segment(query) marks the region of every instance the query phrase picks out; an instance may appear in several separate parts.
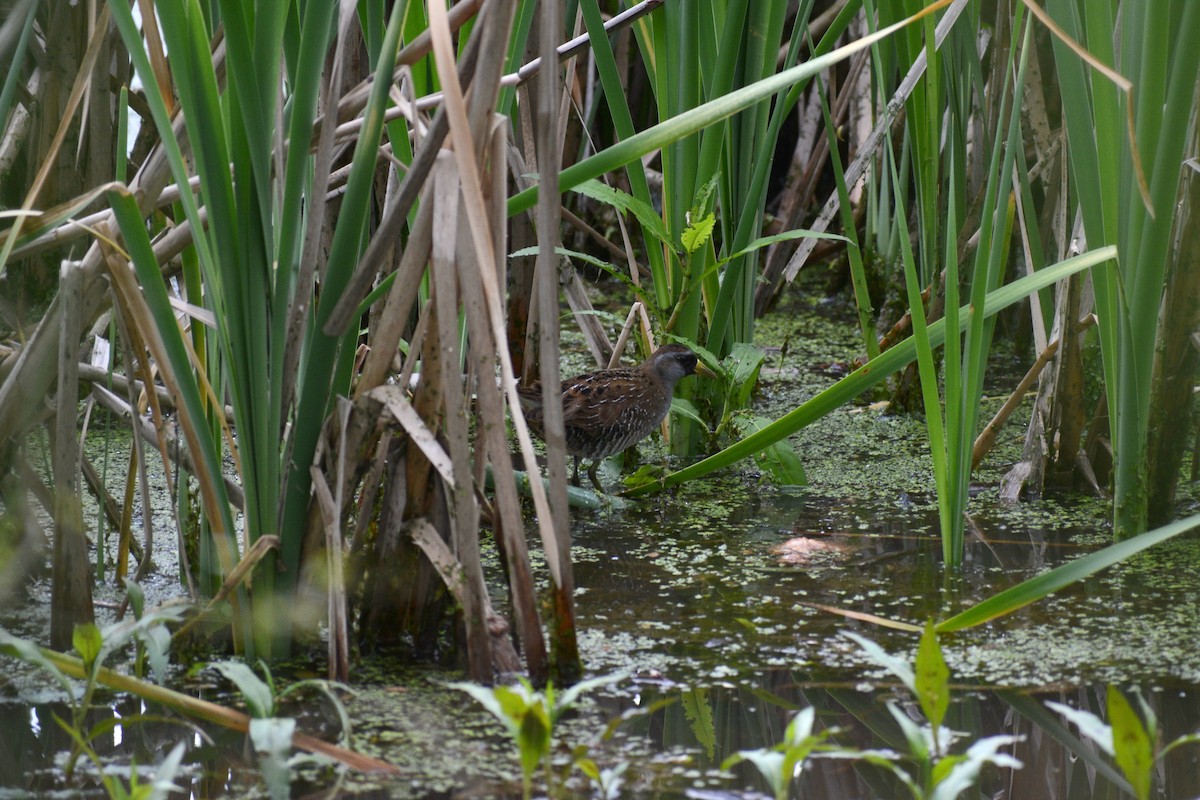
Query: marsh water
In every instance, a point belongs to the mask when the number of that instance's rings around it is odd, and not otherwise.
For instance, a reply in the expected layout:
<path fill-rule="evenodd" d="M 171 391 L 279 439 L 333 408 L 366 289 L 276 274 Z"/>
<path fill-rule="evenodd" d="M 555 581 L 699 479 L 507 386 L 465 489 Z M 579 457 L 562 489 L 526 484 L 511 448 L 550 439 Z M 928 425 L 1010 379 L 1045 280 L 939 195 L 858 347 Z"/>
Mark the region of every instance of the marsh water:
<path fill-rule="evenodd" d="M 807 487 L 774 487 L 751 469 L 729 472 L 617 509 L 574 512 L 572 527 L 580 643 L 589 676 L 615 675 L 610 684 L 591 693 L 556 726 L 550 793 L 562 797 L 602 796 L 570 762 L 584 748 L 600 769 L 612 770 L 612 796 L 639 798 L 758 798 L 771 791 L 748 763 L 723 771 L 721 762 L 738 751 L 774 746 L 799 708 L 814 708 L 817 730 L 831 730 L 829 743 L 845 748 L 906 750 L 888 703 L 919 720 L 913 697 L 843 632 L 854 631 L 911 661 L 918 638 L 871 622 L 865 615 L 918 624 L 947 615 L 1110 541 L 1105 502 L 1072 496 L 1008 505 L 996 499 L 998 478 L 1018 456 L 1024 417 L 977 472 L 965 564 L 957 576 L 943 571 L 923 420 L 889 413 L 866 402 L 839 410 L 792 438 L 810 479 Z M 1141 696 L 1158 717 L 1159 745 L 1200 729 L 1200 569 L 1200 541 L 1185 536 L 1016 613 L 941 640 L 954 689 L 946 726 L 960 734 L 954 753 L 997 733 L 1021 737 L 1008 751 L 1022 768 L 986 767 L 972 796 L 1020 800 L 1127 797 L 1113 761 L 1045 704 L 1054 701 L 1103 715 L 1108 684 Z M 401 666 L 399 653 L 364 654 L 352 667 L 353 695 L 346 695 L 355 748 L 397 765 L 400 776 L 338 775 L 326 765 L 296 765 L 292 796 L 455 798 L 521 797 L 520 769 L 515 749 L 499 724 L 465 694 L 445 685 L 462 677 L 453 665 Z M 168 715 L 129 696 L 102 694 L 92 719 L 116 722 L 92 744 L 112 770 L 146 769 L 181 739 L 193 744 L 176 784 L 193 797 L 268 796 L 251 748 L 240 735 L 159 721 L 120 723 L 140 714 Z M 0 681 L 0 797 L 104 795 L 85 765 L 69 784 L 61 771 L 70 739 L 53 719 L 66 713 L 61 693 L 31 669 L 5 658 Z M 852 357 L 855 343 L 819 307 L 785 321 L 788 349 L 769 352 L 757 402 L 772 417 L 836 378 L 823 365 Z M 899 798 L 912 796 L 888 770 L 857 760 L 817 757 L 791 785 L 792 798 Z M 1200 798 L 1200 744 L 1176 749 L 1156 766 L 1153 798 Z M 4 608 L 2 624 L 15 634 L 41 641 L 48 617 L 48 587 L 39 581 L 18 608 Z M 234 704 L 237 696 L 210 668 L 186 676 L 190 663 L 173 665 L 175 685 Z M 335 714 L 311 697 L 281 710 L 307 729 L 334 735 Z M 160 571 L 145 582 L 151 603 L 180 594 L 166 555 L 159 555 Z M 274 669 L 280 683 L 323 673 L 323 654 L 316 652 Z M 105 584 L 97 589 L 101 617 L 110 620 L 120 593 Z M 1195 486 L 1183 486 L 1181 514 L 1195 509 Z M 982 411 L 986 417 L 1003 401 L 1000 381 Z M 640 449 L 643 461 L 663 458 L 653 445 Z M 539 773 L 538 796 L 547 794 L 546 776 Z"/>

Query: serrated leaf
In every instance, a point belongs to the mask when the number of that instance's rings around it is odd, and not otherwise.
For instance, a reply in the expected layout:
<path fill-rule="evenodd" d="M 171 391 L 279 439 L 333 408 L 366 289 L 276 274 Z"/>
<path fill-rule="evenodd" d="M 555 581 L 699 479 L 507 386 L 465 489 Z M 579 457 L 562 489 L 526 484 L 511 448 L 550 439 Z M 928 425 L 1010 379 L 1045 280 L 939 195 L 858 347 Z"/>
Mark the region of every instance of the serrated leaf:
<path fill-rule="evenodd" d="M 1154 761 L 1151 741 L 1141 721 L 1132 707 L 1117 687 L 1109 684 L 1107 694 L 1107 707 L 1112 733 L 1114 759 L 1132 786 L 1137 800 L 1146 800 L 1150 797 L 1151 781 L 1151 771 Z"/>
<path fill-rule="evenodd" d="M 716 191 L 718 181 L 720 177 L 720 173 L 715 173 L 696 191 L 692 206 L 689 212 L 693 218 L 704 215 L 712 210 L 712 198 Z"/>
<path fill-rule="evenodd" d="M 694 689 L 681 694 L 681 701 L 688 724 L 698 743 L 704 747 L 708 757 L 712 758 L 715 751 L 715 740 L 716 734 L 711 708 L 708 702 L 708 694 L 706 689 Z"/>
<path fill-rule="evenodd" d="M 103 637 L 98 627 L 93 622 L 89 622 L 74 625 L 72 640 L 73 648 L 78 652 L 84 663 L 86 668 L 90 671 L 103 646 Z"/>
<path fill-rule="evenodd" d="M 937 639 L 933 621 L 929 620 L 921 637 L 914 667 L 915 691 L 922 710 L 935 732 L 940 728 L 949 705 L 949 671 Z"/>
<path fill-rule="evenodd" d="M 715 216 L 712 212 L 698 219 L 691 222 L 681 234 L 681 243 L 686 252 L 690 254 L 694 253 L 703 247 L 711 238 L 715 223 Z"/>
<path fill-rule="evenodd" d="M 163 625 L 156 625 L 140 633 L 139 637 L 146 648 L 147 658 L 156 681 L 160 684 L 164 684 L 167 676 L 166 672 L 169 661 L 169 652 L 171 637 L 169 630 Z"/>

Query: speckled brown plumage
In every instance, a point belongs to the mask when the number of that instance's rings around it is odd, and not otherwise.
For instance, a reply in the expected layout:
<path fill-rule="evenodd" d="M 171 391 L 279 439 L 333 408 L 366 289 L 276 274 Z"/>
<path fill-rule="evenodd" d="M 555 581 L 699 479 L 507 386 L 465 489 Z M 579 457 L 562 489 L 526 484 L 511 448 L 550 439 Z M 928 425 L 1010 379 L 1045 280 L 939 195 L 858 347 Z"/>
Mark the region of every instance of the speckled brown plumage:
<path fill-rule="evenodd" d="M 647 360 L 637 367 L 608 369 L 585 374 L 562 382 L 562 394 L 566 451 L 576 457 L 576 480 L 578 475 L 578 459 L 593 461 L 588 473 L 594 484 L 599 485 L 594 472 L 598 461 L 629 447 L 649 435 L 662 421 L 670 409 L 674 388 L 679 380 L 696 372 L 698 359 L 692 351 L 681 345 L 665 345 L 654 352 Z M 526 417 L 535 432 L 542 436 L 542 401 L 540 384 L 518 388 Z"/>

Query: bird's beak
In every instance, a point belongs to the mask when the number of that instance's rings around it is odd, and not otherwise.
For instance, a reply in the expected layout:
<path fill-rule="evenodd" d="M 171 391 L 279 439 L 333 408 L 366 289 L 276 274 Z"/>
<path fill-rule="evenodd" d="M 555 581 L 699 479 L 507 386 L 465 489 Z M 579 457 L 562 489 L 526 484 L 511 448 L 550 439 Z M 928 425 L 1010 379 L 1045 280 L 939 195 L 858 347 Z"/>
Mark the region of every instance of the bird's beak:
<path fill-rule="evenodd" d="M 708 378 L 714 378 L 718 377 L 716 373 L 703 362 L 698 360 L 695 369 L 696 374 Z"/>

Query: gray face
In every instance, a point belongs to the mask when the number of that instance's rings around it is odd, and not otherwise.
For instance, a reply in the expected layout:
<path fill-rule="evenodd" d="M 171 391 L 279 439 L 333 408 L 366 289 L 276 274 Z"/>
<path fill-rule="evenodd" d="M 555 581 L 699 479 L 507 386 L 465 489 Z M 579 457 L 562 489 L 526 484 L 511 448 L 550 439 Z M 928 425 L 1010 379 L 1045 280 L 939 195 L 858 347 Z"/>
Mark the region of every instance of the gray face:
<path fill-rule="evenodd" d="M 659 355 L 657 352 L 653 358 L 655 370 L 664 382 L 672 389 L 677 381 L 689 375 L 694 374 L 698 360 L 696 355 L 686 350 L 673 351 Z"/>

